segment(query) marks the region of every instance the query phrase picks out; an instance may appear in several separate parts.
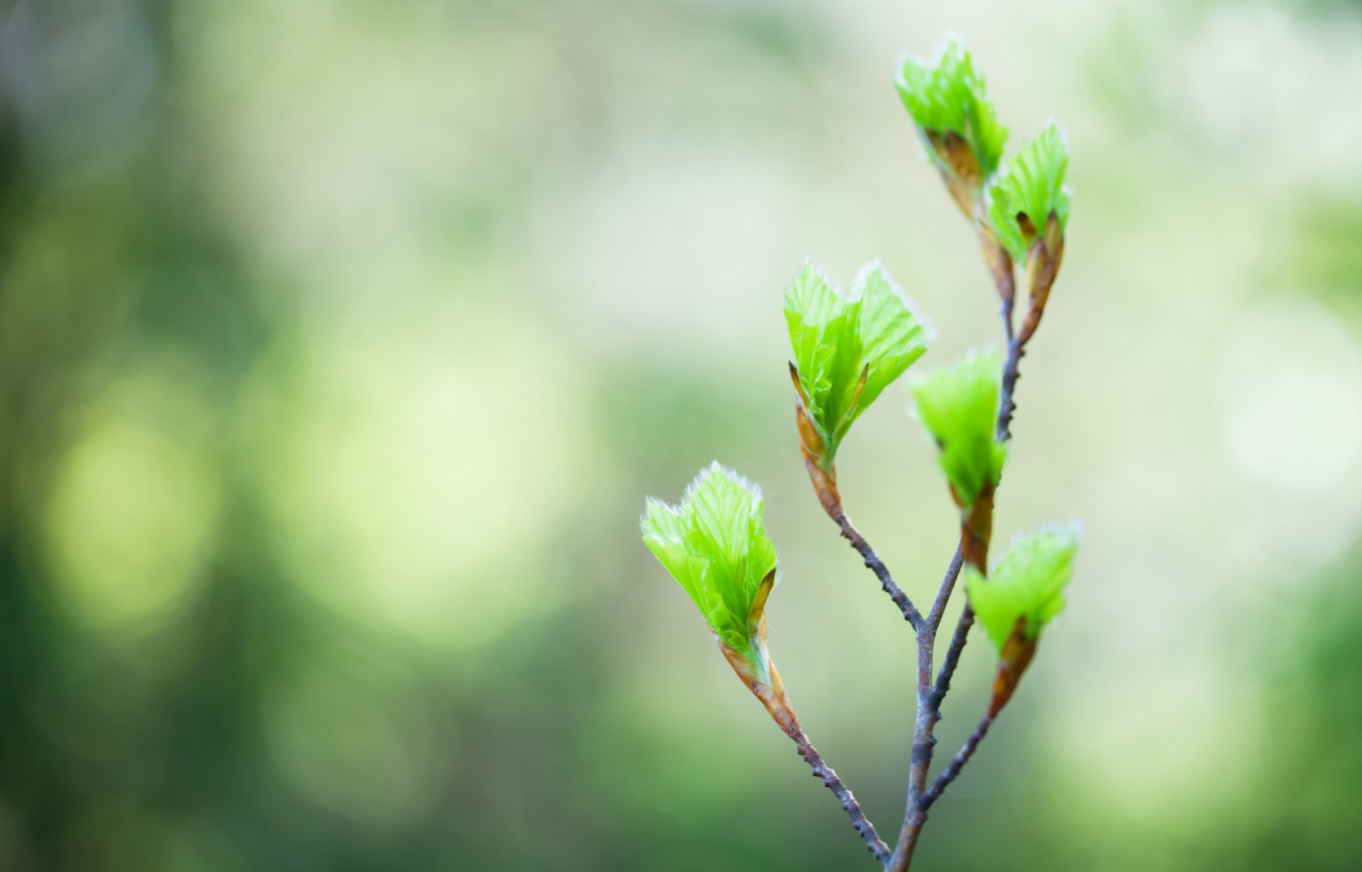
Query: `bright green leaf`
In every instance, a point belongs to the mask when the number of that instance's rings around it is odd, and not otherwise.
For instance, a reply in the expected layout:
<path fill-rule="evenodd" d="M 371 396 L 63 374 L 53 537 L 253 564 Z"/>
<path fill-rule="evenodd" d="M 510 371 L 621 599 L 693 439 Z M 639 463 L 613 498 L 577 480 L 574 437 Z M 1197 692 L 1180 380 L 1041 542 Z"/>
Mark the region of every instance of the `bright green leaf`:
<path fill-rule="evenodd" d="M 1073 575 L 1072 563 L 1079 543 L 1081 528 L 1075 524 L 1046 529 L 1015 541 L 990 577 L 985 578 L 972 567 L 965 568 L 967 593 L 976 615 L 999 654 L 1020 619 L 1025 621 L 1024 630 L 1027 639 L 1034 640 L 1044 625 L 1058 615 L 1065 606 L 1063 591 Z"/>
<path fill-rule="evenodd" d="M 785 294 L 785 312 L 794 358 L 809 414 L 827 449 L 820 462 L 829 469 L 840 443 L 857 417 L 925 351 L 934 335 L 931 325 L 919 314 L 877 260 L 862 267 L 849 294 L 833 287 L 816 265 L 808 261 Z"/>
<path fill-rule="evenodd" d="M 757 635 L 757 623 L 762 615 L 752 613 L 764 580 L 776 569 L 776 548 L 763 531 L 761 488 L 715 461 L 694 479 L 676 506 L 648 497 L 641 527 L 645 543 L 690 596 L 712 629 L 725 644 L 747 657 L 766 681 L 770 667 Z"/>
<path fill-rule="evenodd" d="M 974 70 L 970 55 L 959 38 L 950 33 L 939 46 L 935 59 L 929 62 L 906 53 L 900 56 L 896 85 L 902 100 L 917 126 L 926 151 L 933 162 L 972 184 L 977 184 L 997 170 L 1008 135 L 1007 129 L 997 120 L 995 108 L 987 95 L 983 77 Z M 978 170 L 976 178 L 963 178 L 976 173 L 963 172 L 958 160 L 952 160 L 943 140 L 951 133 L 968 145 Z"/>
<path fill-rule="evenodd" d="M 940 464 L 960 504 L 966 508 L 972 507 L 986 487 L 997 487 L 1006 457 L 1006 448 L 994 438 L 999 401 L 1000 379 L 999 361 L 996 352 L 988 351 L 969 355 L 957 364 L 932 371 L 912 387 L 919 418 L 940 447 Z"/>
<path fill-rule="evenodd" d="M 1052 121 L 1034 137 L 1008 162 L 1003 175 L 989 189 L 991 223 L 999 239 L 1017 262 L 1023 261 L 1038 235 L 1043 234 L 1051 213 L 1056 216 L 1061 234 L 1067 226 L 1072 196 L 1065 179 L 1069 156 L 1067 137 L 1056 123 Z"/>

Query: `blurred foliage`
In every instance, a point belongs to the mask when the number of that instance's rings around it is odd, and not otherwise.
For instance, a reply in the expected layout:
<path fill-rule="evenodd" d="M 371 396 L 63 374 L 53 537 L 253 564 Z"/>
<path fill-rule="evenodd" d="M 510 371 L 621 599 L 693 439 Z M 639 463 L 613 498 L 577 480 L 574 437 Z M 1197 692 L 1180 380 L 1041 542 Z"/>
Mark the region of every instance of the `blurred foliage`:
<path fill-rule="evenodd" d="M 1355 869 L 1362 858 L 1359 709 L 1362 427 L 1360 118 L 1340 95 L 1358 92 L 1362 31 L 1355 4 L 1111 2 L 845 4 L 756 0 L 202 3 L 177 0 L 10 0 L 0 13 L 0 870 L 597 870 L 860 869 L 869 863 L 840 813 L 714 654 L 705 629 L 636 538 L 640 496 L 674 493 L 716 454 L 765 486 L 767 527 L 786 569 L 770 632 L 804 725 L 883 829 L 895 831 L 907 769 L 910 651 L 900 620 L 818 510 L 798 457 L 779 298 L 793 271 L 810 254 L 841 275 L 877 253 L 938 325 L 943 362 L 995 335 L 995 304 L 968 233 L 922 160 L 891 83 L 897 51 L 928 52 L 948 27 L 964 33 L 1019 138 L 1041 128 L 1046 110 L 1068 120 L 1078 196 L 1065 269 L 1025 372 L 998 538 L 1069 513 L 1089 520 L 1068 607 L 992 737 L 934 817 L 919 862 L 935 870 Z M 926 444 L 892 389 L 860 421 L 838 459 L 848 509 L 915 595 L 944 568 L 955 525 Z M 981 636 L 971 646 L 939 736 L 949 749 L 985 702 L 990 662 Z"/>
<path fill-rule="evenodd" d="M 1279 267 L 1284 277 L 1298 277 L 1320 293 L 1332 296 L 1331 302 L 1355 307 L 1362 304 L 1362 248 L 1353 243 L 1362 236 L 1362 203 L 1326 198 L 1319 202 L 1311 203 L 1298 219 L 1289 250 L 1290 254 Z"/>

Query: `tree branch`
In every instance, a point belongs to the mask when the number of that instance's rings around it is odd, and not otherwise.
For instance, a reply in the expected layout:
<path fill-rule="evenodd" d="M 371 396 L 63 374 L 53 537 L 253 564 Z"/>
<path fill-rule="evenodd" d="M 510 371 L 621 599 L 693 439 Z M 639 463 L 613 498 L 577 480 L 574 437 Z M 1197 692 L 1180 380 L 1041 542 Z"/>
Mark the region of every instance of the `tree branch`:
<path fill-rule="evenodd" d="M 906 594 L 897 584 L 883 562 L 862 535 L 852 524 L 840 507 L 835 514 L 830 513 L 833 519 L 838 525 L 842 535 L 863 558 L 865 566 L 871 569 L 880 581 L 882 588 L 900 609 L 915 632 L 920 632 L 924 618 Z"/>
<path fill-rule="evenodd" d="M 944 616 L 944 612 L 963 564 L 964 552 L 962 543 L 957 548 L 940 586 L 936 599 L 927 618 L 927 625 L 934 631 L 938 628 Z"/>
<path fill-rule="evenodd" d="M 917 712 L 911 756 L 907 811 L 895 852 L 886 868 L 892 872 L 902 872 L 907 869 L 922 827 L 926 820 L 926 808 L 921 806 L 920 798 L 925 790 L 935 743 L 932 731 L 936 721 L 940 718 L 939 710 L 931 705 L 932 690 L 933 652 L 935 640 L 935 627 L 924 626 L 917 635 Z"/>
<path fill-rule="evenodd" d="M 1006 442 L 1011 438 L 1010 425 L 1016 407 L 1013 399 L 1016 383 L 1019 378 L 1019 362 L 1024 353 L 1025 339 L 1009 337 L 1008 354 L 1002 376 L 996 438 L 998 442 Z"/>
<path fill-rule="evenodd" d="M 967 601 L 961 614 L 952 638 L 950 646 L 944 659 L 933 690 L 931 701 L 932 706 L 938 710 L 950 688 L 951 681 L 968 638 L 968 634 L 973 625 L 975 617 L 972 607 Z"/>
<path fill-rule="evenodd" d="M 933 735 L 935 724 L 941 719 L 940 706 L 949 685 L 949 672 L 953 673 L 959 659 L 969 627 L 973 622 L 973 611 L 967 602 L 962 618 L 963 630 L 958 626 L 942 670 L 946 677 L 944 685 L 940 679 L 933 685 L 932 674 L 936 635 L 948 601 L 964 562 L 964 535 L 951 561 L 931 613 L 917 633 L 917 712 L 911 758 L 907 811 L 895 852 L 886 868 L 890 872 L 903 872 L 908 868 L 923 826 L 927 819 L 927 806 L 922 805 L 921 798 L 926 792 L 926 783 L 936 741 Z"/>
<path fill-rule="evenodd" d="M 944 790 L 960 773 L 986 735 L 996 717 L 996 713 L 991 706 L 989 711 L 983 716 L 960 750 L 947 767 L 938 777 L 931 788 L 919 797 L 918 805 L 925 818 L 925 813 L 940 796 Z"/>
<path fill-rule="evenodd" d="M 966 558 L 982 572 L 986 565 L 992 496 L 990 492 L 988 511 L 990 518 L 982 537 L 969 538 L 975 532 L 969 523 L 964 524 L 960 541 L 929 614 L 921 625 L 914 625 L 918 632 L 918 696 L 909 784 L 908 803 L 898 843 L 886 867 L 887 872 L 907 872 L 930 808 L 948 784 L 955 779 L 983 739 L 997 714 L 992 711 L 982 720 L 959 753 L 929 790 L 925 785 L 934 752 L 934 726 L 941 718 L 940 710 L 976 617 L 967 600 L 934 685 L 931 678 L 935 636 Z M 990 248 L 985 239 L 985 253 L 1002 301 L 1002 315 L 1008 352 L 1002 373 L 995 439 L 1001 443 L 1010 440 L 1010 424 L 1015 409 L 1014 394 L 1019 375 L 1019 363 L 1031 334 L 1016 338 L 1011 320 L 1015 293 L 1010 259 L 998 248 L 991 254 L 1001 259 L 996 263 L 990 259 Z"/>
<path fill-rule="evenodd" d="M 863 839 L 867 848 L 882 866 L 888 861 L 891 852 L 887 845 L 879 838 L 873 825 L 863 812 L 854 796 L 834 771 L 825 762 L 796 722 L 786 729 L 787 734 L 796 743 L 799 756 L 810 766 L 812 772 L 839 800 L 857 833 Z"/>

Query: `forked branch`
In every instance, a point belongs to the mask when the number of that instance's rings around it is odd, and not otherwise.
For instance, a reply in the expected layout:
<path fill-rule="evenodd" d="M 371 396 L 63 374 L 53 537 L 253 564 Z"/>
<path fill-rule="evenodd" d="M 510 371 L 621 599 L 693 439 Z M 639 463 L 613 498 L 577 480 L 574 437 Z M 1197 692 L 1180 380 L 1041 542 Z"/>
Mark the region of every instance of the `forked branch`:
<path fill-rule="evenodd" d="M 784 312 L 793 351 L 789 366 L 801 453 L 820 504 L 913 629 L 916 642 L 916 709 L 904 823 L 893 851 L 880 838 L 851 792 L 804 735 L 767 646 L 766 603 L 777 578 L 777 551 L 763 529 L 761 488 L 717 462 L 699 474 L 676 505 L 648 498 L 641 526 L 644 541 L 698 606 L 729 664 L 789 737 L 812 772 L 834 794 L 870 853 L 888 872 L 907 872 L 930 809 L 974 754 L 1036 653 L 1041 627 L 1060 611 L 1078 535 L 1076 528 L 1050 528 L 1016 541 L 989 575 L 994 496 L 1002 478 L 1022 357 L 1042 318 L 1050 290 L 1062 261 L 1071 196 L 1064 181 L 1069 151 L 1062 130 L 1052 122 L 1002 165 L 1006 132 L 962 43 L 949 36 L 933 62 L 903 56 L 896 84 L 929 159 L 974 230 L 1001 303 L 1006 356 L 988 350 L 929 373 L 912 386 L 919 418 L 932 437 L 960 519 L 960 539 L 926 614 L 919 610 L 842 508 L 835 463 L 839 447 L 860 414 L 925 352 L 934 332 L 877 259 L 865 265 L 848 292 L 834 286 L 813 261 L 806 262 L 785 292 Z M 974 623 L 982 625 L 998 653 L 992 700 L 984 718 L 934 782 L 929 782 L 935 746 L 934 730 Z M 937 635 L 963 572 L 968 595 L 938 673 L 933 671 Z M 1026 296 L 1020 328 L 1014 329 L 1019 267 Z"/>

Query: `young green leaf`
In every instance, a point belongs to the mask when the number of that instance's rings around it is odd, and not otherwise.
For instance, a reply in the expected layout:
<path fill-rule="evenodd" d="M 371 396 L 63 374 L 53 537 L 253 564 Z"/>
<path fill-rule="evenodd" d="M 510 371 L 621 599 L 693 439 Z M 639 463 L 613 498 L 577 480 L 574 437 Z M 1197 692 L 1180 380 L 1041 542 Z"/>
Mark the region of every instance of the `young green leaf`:
<path fill-rule="evenodd" d="M 991 223 L 999 239 L 1018 263 L 1024 261 L 1030 248 L 1038 237 L 1043 236 L 1051 215 L 1055 216 L 1061 238 L 1067 224 L 1071 203 L 1071 190 L 1065 183 L 1069 154 L 1067 138 L 1059 126 L 1053 120 L 1008 162 L 1003 176 L 989 187 L 989 211 Z"/>
<path fill-rule="evenodd" d="M 1046 529 L 1019 539 L 1013 543 L 990 577 L 986 578 L 971 567 L 966 568 L 966 584 L 969 601 L 1000 657 L 1008 640 L 1022 620 L 1025 640 L 1035 640 L 1045 624 L 1059 614 L 1064 607 L 1063 591 L 1072 576 L 1072 563 L 1082 531 L 1077 524 Z"/>
<path fill-rule="evenodd" d="M 816 265 L 808 261 L 786 293 L 784 310 L 791 340 L 798 391 L 817 438 L 804 438 L 805 449 L 824 470 L 830 469 L 840 443 L 857 417 L 896 379 L 927 350 L 934 333 L 930 324 L 919 314 L 877 260 L 862 267 L 849 294 L 833 287 Z"/>
<path fill-rule="evenodd" d="M 900 56 L 896 84 L 903 103 L 912 117 L 929 158 L 943 171 L 958 179 L 974 192 L 997 169 L 1008 135 L 1007 129 L 997 120 L 995 108 L 987 95 L 983 77 L 974 70 L 970 55 L 957 35 L 949 34 L 938 49 L 935 59 L 929 62 L 906 53 Z"/>
<path fill-rule="evenodd" d="M 957 364 L 932 371 L 912 387 L 919 418 L 935 440 L 940 450 L 940 462 L 958 504 L 964 509 L 970 509 L 984 492 L 998 486 L 1006 457 L 1006 447 L 994 439 L 995 422 L 999 400 L 1000 380 L 999 361 L 995 351 L 970 354 Z"/>
<path fill-rule="evenodd" d="M 716 461 L 698 475 L 676 506 L 648 497 L 641 525 L 643 540 L 691 598 L 721 642 L 745 657 L 755 668 L 763 683 L 770 683 L 770 668 L 764 645 L 763 614 L 766 597 L 774 583 L 777 560 L 774 545 L 764 532 L 761 488 Z"/>

